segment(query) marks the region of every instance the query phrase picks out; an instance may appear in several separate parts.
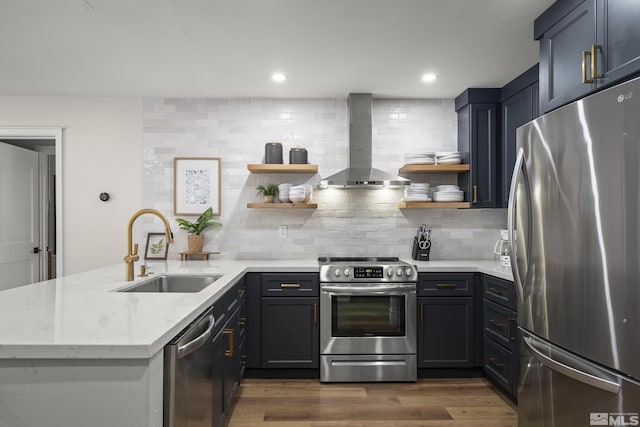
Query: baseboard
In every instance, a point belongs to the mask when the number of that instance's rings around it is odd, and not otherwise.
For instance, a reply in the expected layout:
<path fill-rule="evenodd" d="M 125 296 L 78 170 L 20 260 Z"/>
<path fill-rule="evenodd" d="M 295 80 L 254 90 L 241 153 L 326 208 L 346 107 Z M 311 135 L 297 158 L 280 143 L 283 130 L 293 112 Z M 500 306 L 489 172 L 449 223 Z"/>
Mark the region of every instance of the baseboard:
<path fill-rule="evenodd" d="M 319 369 L 247 369 L 246 368 L 244 378 L 271 379 L 320 379 L 320 373 Z"/>

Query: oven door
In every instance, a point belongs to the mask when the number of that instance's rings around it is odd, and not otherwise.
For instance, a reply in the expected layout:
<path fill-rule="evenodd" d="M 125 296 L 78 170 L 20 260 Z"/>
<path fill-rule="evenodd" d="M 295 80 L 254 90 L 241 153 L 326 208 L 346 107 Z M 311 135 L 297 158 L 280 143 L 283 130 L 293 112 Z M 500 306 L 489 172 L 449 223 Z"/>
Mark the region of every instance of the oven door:
<path fill-rule="evenodd" d="M 416 341 L 416 283 L 388 284 L 362 283 L 326 283 L 321 285 L 320 300 L 320 342 L 321 354 L 342 354 L 415 354 L 417 346 Z"/>

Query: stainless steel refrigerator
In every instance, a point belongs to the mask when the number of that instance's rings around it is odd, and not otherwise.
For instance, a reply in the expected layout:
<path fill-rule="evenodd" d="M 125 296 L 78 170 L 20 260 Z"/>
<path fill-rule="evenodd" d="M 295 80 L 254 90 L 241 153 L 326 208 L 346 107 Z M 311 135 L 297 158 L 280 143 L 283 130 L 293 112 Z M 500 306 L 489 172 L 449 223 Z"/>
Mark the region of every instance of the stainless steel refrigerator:
<path fill-rule="evenodd" d="M 518 391 L 518 427 L 539 426 L 640 425 L 640 78 L 595 94 L 549 113 L 517 129 L 517 153 L 509 202 L 508 225 L 512 250 L 512 266 L 518 297 L 518 320 L 520 340 L 520 379 Z"/>

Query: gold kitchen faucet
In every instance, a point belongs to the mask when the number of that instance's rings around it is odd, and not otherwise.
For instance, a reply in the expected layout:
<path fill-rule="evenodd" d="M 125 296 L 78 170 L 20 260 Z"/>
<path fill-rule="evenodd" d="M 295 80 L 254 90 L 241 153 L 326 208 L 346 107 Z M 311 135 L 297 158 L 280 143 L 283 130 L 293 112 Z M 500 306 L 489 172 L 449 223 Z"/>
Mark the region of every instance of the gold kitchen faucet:
<path fill-rule="evenodd" d="M 127 236 L 128 252 L 124 259 L 126 266 L 126 281 L 134 281 L 134 263 L 139 260 L 138 251 L 138 244 L 133 244 L 132 232 L 133 224 L 137 218 L 144 214 L 153 214 L 160 218 L 164 222 L 167 244 L 173 243 L 173 239 L 172 234 L 168 220 L 157 210 L 153 209 L 142 209 L 133 214 L 128 225 Z"/>

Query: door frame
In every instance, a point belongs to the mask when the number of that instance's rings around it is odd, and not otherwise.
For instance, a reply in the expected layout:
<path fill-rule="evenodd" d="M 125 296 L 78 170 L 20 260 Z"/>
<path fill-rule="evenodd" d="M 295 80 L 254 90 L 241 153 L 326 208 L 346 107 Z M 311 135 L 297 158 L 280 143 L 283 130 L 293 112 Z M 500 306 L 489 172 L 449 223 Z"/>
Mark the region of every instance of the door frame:
<path fill-rule="evenodd" d="M 63 163 L 62 155 L 63 127 L 0 127 L 0 142 L 3 138 L 10 139 L 53 139 L 55 142 L 55 158 L 56 178 L 55 182 L 56 202 L 56 277 L 63 277 L 64 246 L 63 235 L 63 171 L 62 167 Z M 47 230 L 41 230 L 41 235 Z"/>

